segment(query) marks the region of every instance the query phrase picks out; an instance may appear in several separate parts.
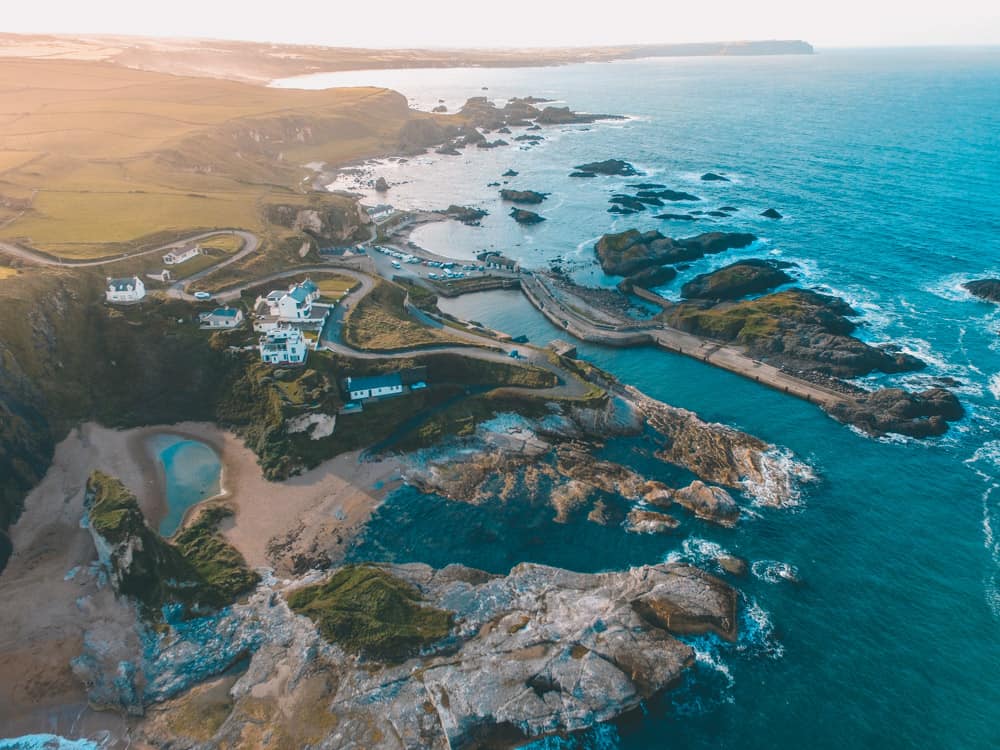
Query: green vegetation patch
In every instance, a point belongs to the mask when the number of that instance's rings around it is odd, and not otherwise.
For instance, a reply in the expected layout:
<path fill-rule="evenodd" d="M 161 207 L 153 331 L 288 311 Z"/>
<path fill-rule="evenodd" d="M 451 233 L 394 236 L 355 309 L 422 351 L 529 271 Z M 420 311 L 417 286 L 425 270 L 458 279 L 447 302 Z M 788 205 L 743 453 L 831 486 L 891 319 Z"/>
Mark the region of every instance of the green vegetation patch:
<path fill-rule="evenodd" d="M 350 652 L 381 661 L 398 662 L 446 636 L 452 627 L 453 613 L 424 605 L 419 590 L 379 568 L 369 565 L 351 565 L 341 569 L 326 582 L 297 590 L 288 597 L 288 604 L 296 612 L 312 619 L 322 636 Z"/>
<path fill-rule="evenodd" d="M 252 589 L 259 581 L 257 574 L 248 568 L 241 554 L 216 532 L 218 522 L 232 512 L 219 506 L 206 510 L 177 536 L 176 543 L 167 542 L 148 526 L 134 496 L 118 479 L 95 471 L 87 482 L 87 502 L 89 522 L 94 533 L 105 541 L 109 549 L 109 562 L 116 592 L 136 600 L 143 616 L 154 622 L 160 620 L 164 605 L 179 604 L 185 617 L 198 616 L 230 604 L 240 595 Z"/>
<path fill-rule="evenodd" d="M 684 303 L 662 313 L 661 317 L 670 325 L 683 330 L 723 341 L 734 341 L 748 345 L 769 340 L 790 324 L 801 323 L 816 324 L 831 333 L 847 335 L 855 328 L 854 324 L 843 316 L 854 312 L 840 300 L 803 289 L 791 289 L 751 300 L 733 303 L 722 303 L 710 307 L 702 303 Z"/>
<path fill-rule="evenodd" d="M 400 286 L 382 281 L 350 311 L 344 325 L 343 336 L 346 343 L 359 349 L 388 352 L 424 345 L 457 343 L 456 339 L 439 329 L 432 328 L 420 323 L 404 309 L 405 291 Z"/>

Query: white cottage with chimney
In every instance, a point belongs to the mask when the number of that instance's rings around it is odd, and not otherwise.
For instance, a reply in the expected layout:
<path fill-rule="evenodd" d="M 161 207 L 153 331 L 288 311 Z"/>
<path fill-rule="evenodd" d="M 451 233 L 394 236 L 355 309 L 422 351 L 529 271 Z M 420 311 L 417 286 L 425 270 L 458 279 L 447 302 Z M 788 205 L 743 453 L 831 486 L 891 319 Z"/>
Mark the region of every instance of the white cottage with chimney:
<path fill-rule="evenodd" d="M 145 297 L 146 292 L 144 284 L 138 276 L 123 278 L 114 278 L 108 277 L 106 289 L 106 299 L 108 303 L 127 304 L 139 302 Z"/>

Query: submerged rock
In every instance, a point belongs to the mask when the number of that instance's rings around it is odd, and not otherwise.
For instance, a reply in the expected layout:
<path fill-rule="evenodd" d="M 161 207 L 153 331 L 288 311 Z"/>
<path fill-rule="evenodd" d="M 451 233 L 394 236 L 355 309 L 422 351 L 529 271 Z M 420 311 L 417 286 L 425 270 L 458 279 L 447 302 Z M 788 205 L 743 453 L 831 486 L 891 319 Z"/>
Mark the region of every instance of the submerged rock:
<path fill-rule="evenodd" d="M 667 189 L 662 189 L 658 190 L 639 190 L 636 197 L 650 199 L 660 199 L 675 202 L 692 202 L 702 200 L 697 196 L 686 192 Z"/>
<path fill-rule="evenodd" d="M 719 181 L 730 182 L 729 178 L 713 172 L 709 172 L 702 175 L 700 179 L 704 181 Z"/>
<path fill-rule="evenodd" d="M 776 210 L 772 208 L 768 208 L 760 214 L 761 216 L 772 219 L 779 219 L 783 218 L 782 214 L 781 214 Z"/>
<path fill-rule="evenodd" d="M 680 526 L 680 522 L 674 517 L 661 512 L 639 509 L 633 509 L 627 515 L 627 527 L 629 531 L 636 533 L 644 533 L 659 534 L 672 532 Z"/>
<path fill-rule="evenodd" d="M 512 169 L 508 169 L 501 175 L 504 177 L 513 177 L 518 176 L 518 172 Z"/>
<path fill-rule="evenodd" d="M 749 570 L 749 565 L 747 560 L 741 557 L 727 554 L 722 554 L 716 560 L 725 572 L 738 577 L 745 577 Z"/>

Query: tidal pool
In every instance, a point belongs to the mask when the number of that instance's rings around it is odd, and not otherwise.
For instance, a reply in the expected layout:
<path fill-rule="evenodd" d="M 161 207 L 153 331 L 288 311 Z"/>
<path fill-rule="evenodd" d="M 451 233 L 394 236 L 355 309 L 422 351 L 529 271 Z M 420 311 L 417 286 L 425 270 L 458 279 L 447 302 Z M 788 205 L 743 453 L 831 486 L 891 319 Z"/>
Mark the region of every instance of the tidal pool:
<path fill-rule="evenodd" d="M 202 501 L 219 494 L 221 490 L 221 461 L 215 450 L 205 443 L 173 434 L 159 434 L 149 438 L 149 444 L 156 459 L 162 468 L 165 481 L 165 494 L 166 512 L 159 525 L 159 533 L 166 538 L 173 535 L 180 525 L 188 508 Z"/>

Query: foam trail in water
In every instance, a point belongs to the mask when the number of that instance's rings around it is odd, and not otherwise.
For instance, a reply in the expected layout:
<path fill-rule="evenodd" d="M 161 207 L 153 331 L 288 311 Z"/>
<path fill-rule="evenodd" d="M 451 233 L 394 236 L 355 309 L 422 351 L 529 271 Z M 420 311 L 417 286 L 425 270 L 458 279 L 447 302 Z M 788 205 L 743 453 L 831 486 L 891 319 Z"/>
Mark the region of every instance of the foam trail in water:
<path fill-rule="evenodd" d="M 984 546 L 990 556 L 993 569 L 987 572 L 984 581 L 984 594 L 987 604 L 995 618 L 1000 619 L 1000 543 L 997 539 L 998 517 L 999 510 L 993 500 L 994 491 L 1000 488 L 1000 441 L 989 441 L 981 446 L 965 463 L 987 484 L 981 497 L 982 505 L 982 526 Z"/>
<path fill-rule="evenodd" d="M 107 745 L 105 740 L 97 741 L 86 739 L 70 739 L 50 734 L 33 734 L 19 737 L 6 739 L 0 738 L 0 750 L 100 750 Z"/>
<path fill-rule="evenodd" d="M 794 507 L 801 504 L 801 485 L 807 483 L 816 481 L 817 477 L 810 466 L 795 459 L 792 453 L 786 449 L 774 448 L 761 454 L 758 462 L 759 478 L 745 478 L 742 483 L 744 493 L 752 498 L 754 506 L 787 507 Z"/>

